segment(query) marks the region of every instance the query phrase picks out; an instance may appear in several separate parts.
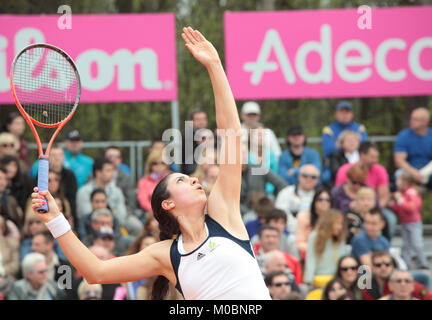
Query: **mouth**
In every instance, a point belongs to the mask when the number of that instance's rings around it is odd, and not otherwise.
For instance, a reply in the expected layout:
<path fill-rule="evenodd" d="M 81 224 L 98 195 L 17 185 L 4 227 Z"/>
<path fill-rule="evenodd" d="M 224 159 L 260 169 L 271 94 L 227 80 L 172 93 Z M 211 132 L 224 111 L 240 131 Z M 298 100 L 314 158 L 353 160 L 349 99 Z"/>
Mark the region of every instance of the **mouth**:
<path fill-rule="evenodd" d="M 196 188 L 194 189 L 199 190 L 204 190 L 202 186 L 198 184 Z"/>

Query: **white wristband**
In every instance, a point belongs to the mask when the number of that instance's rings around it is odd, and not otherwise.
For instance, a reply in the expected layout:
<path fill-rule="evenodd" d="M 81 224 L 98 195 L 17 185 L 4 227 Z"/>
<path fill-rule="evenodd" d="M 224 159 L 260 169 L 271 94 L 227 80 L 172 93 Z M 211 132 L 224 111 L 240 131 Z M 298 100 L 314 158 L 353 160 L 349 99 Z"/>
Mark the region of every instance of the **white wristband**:
<path fill-rule="evenodd" d="M 71 230 L 71 226 L 62 213 L 59 213 L 61 214 L 57 216 L 46 223 L 45 224 L 49 230 L 56 239 Z"/>

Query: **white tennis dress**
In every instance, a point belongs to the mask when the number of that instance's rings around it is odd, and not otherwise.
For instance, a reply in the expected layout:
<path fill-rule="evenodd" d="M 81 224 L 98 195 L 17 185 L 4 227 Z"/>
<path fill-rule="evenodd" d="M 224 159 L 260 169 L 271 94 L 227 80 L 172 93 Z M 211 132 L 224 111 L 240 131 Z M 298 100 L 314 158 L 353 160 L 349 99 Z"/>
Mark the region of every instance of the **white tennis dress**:
<path fill-rule="evenodd" d="M 207 238 L 200 246 L 191 252 L 186 254 L 184 249 L 181 234 L 173 243 L 170 250 L 171 262 L 177 278 L 177 288 L 186 300 L 270 300 L 271 298 L 260 271 L 249 240 L 240 240 L 230 234 L 216 221 L 206 214 L 205 223 Z"/>

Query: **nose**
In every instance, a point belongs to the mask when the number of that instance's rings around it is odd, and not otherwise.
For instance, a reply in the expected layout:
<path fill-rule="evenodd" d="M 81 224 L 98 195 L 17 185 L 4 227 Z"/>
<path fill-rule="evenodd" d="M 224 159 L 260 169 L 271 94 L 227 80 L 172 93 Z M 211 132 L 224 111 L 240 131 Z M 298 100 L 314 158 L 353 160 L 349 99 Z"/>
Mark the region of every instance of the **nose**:
<path fill-rule="evenodd" d="M 190 181 L 191 179 L 191 185 L 193 185 L 197 183 L 198 183 L 198 178 L 196 177 L 191 177 Z"/>

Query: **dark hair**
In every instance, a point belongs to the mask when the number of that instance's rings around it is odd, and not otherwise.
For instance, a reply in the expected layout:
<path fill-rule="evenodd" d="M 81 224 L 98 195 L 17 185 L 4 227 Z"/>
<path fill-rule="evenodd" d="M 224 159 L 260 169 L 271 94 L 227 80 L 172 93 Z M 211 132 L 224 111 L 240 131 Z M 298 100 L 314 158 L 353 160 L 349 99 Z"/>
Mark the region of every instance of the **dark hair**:
<path fill-rule="evenodd" d="M 268 225 L 262 225 L 259 229 L 258 233 L 259 237 L 261 237 L 263 232 L 263 231 L 268 230 L 273 230 L 279 233 L 279 231 L 276 227 Z"/>
<path fill-rule="evenodd" d="M 386 222 L 386 219 L 380 208 L 376 207 L 375 207 L 368 212 L 366 214 L 374 215 L 378 215 L 381 219 L 382 221 Z"/>
<path fill-rule="evenodd" d="M 283 275 L 287 277 L 289 280 L 289 276 L 283 271 L 279 270 L 280 271 L 274 271 L 265 276 L 265 279 L 264 279 L 266 286 L 270 286 L 272 283 L 273 279 L 277 276 Z"/>
<path fill-rule="evenodd" d="M 107 196 L 106 192 L 102 189 L 101 188 L 98 188 L 94 189 L 91 193 L 90 197 L 90 201 L 92 201 L 96 194 L 104 194 L 107 198 Z"/>
<path fill-rule="evenodd" d="M 141 232 L 134 240 L 129 246 L 126 252 L 126 255 L 130 255 L 138 253 L 140 250 L 141 244 L 144 239 L 150 237 L 155 239 L 156 240 L 157 240 L 152 234 L 143 229 Z"/>
<path fill-rule="evenodd" d="M 193 110 L 192 111 L 190 114 L 190 120 L 193 120 L 195 115 L 199 113 L 205 113 L 206 115 L 207 117 L 207 115 L 206 111 L 205 111 L 201 109 L 197 108 Z"/>
<path fill-rule="evenodd" d="M 311 217 L 311 223 L 310 221 L 311 229 L 312 229 L 316 226 L 319 216 L 317 212 L 316 213 L 316 208 L 315 204 L 320 195 L 325 192 L 329 195 L 331 201 L 331 193 L 329 189 L 325 187 L 320 187 L 316 189 L 311 205 L 310 209 Z M 332 200 L 330 203 L 330 207 L 331 209 L 333 202 L 332 204 Z"/>
<path fill-rule="evenodd" d="M 328 282 L 323 291 L 322 298 L 322 300 L 330 300 L 329 295 L 330 290 L 333 286 L 335 283 L 339 283 L 341 286 L 345 288 L 344 284 L 342 280 L 338 278 L 334 278 Z"/>
<path fill-rule="evenodd" d="M 347 300 L 345 299 L 349 298 L 349 300 L 356 300 L 354 296 L 355 295 L 350 294 L 352 293 L 347 292 L 347 293 L 340 296 L 337 300 Z"/>
<path fill-rule="evenodd" d="M 261 216 L 265 217 L 269 215 L 274 208 L 274 204 L 273 200 L 268 197 L 267 195 L 264 195 L 258 199 L 257 200 L 254 204 L 253 208 L 251 208 L 255 211 L 258 216 Z"/>
<path fill-rule="evenodd" d="M 21 117 L 23 116 L 19 113 L 15 111 L 13 111 L 8 114 L 4 123 L 3 124 L 1 132 L 2 131 L 9 132 L 8 128 L 7 128 L 13 121 L 15 119 L 19 117 L 23 118 Z"/>
<path fill-rule="evenodd" d="M 5 155 L 0 161 L 0 166 L 4 167 L 9 164 L 13 162 L 15 162 L 17 169 L 16 175 L 12 178 L 12 183 L 14 184 L 18 182 L 23 179 L 23 174 L 22 176 L 19 160 L 17 157 L 10 155 Z"/>
<path fill-rule="evenodd" d="M 369 141 L 365 141 L 361 143 L 359 147 L 358 152 L 364 154 L 368 153 L 371 148 L 377 150 L 375 151 L 379 151 L 378 148 L 373 142 Z"/>
<path fill-rule="evenodd" d="M 112 145 L 107 147 L 104 149 L 104 156 L 108 150 L 113 149 L 120 151 L 121 154 L 121 149 L 119 147 Z"/>
<path fill-rule="evenodd" d="M 93 166 L 93 177 L 96 177 L 96 171 L 101 171 L 106 164 L 112 165 L 112 163 L 108 160 L 105 158 L 99 158 L 95 160 Z"/>
<path fill-rule="evenodd" d="M 45 239 L 46 242 L 49 242 L 54 243 L 54 238 L 51 233 L 51 232 L 47 230 L 42 230 L 44 231 L 40 231 L 36 233 L 33 237 L 37 236 L 38 235 L 42 235 Z"/>
<path fill-rule="evenodd" d="M 151 199 L 151 205 L 154 217 L 155 217 L 159 224 L 160 233 L 159 235 L 160 241 L 171 239 L 176 235 L 180 233 L 179 225 L 176 219 L 167 211 L 162 208 L 162 202 L 170 197 L 170 194 L 167 188 L 168 177 L 172 174 L 169 174 L 160 181 L 156 186 L 153 192 Z M 152 292 L 151 297 L 152 300 L 162 300 L 166 295 L 168 291 L 168 287 L 169 281 L 163 276 L 158 276 L 154 283 Z"/>
<path fill-rule="evenodd" d="M 355 260 L 356 261 L 358 268 L 361 264 L 357 258 L 355 256 L 351 255 L 343 255 L 339 260 L 337 266 L 337 270 L 335 276 L 341 279 L 342 279 L 341 266 L 343 261 L 346 259 L 350 258 Z M 354 283 L 353 287 L 355 287 L 356 284 Z"/>
<path fill-rule="evenodd" d="M 371 260 L 372 264 L 373 262 L 376 258 L 386 256 L 390 257 L 392 261 L 393 267 L 395 267 L 395 262 L 390 252 L 383 250 L 373 250 L 371 254 Z"/>
<path fill-rule="evenodd" d="M 275 220 L 283 219 L 285 222 L 286 223 L 287 221 L 287 215 L 285 211 L 280 209 L 275 208 L 267 215 L 265 220 L 267 225 L 270 221 Z"/>

